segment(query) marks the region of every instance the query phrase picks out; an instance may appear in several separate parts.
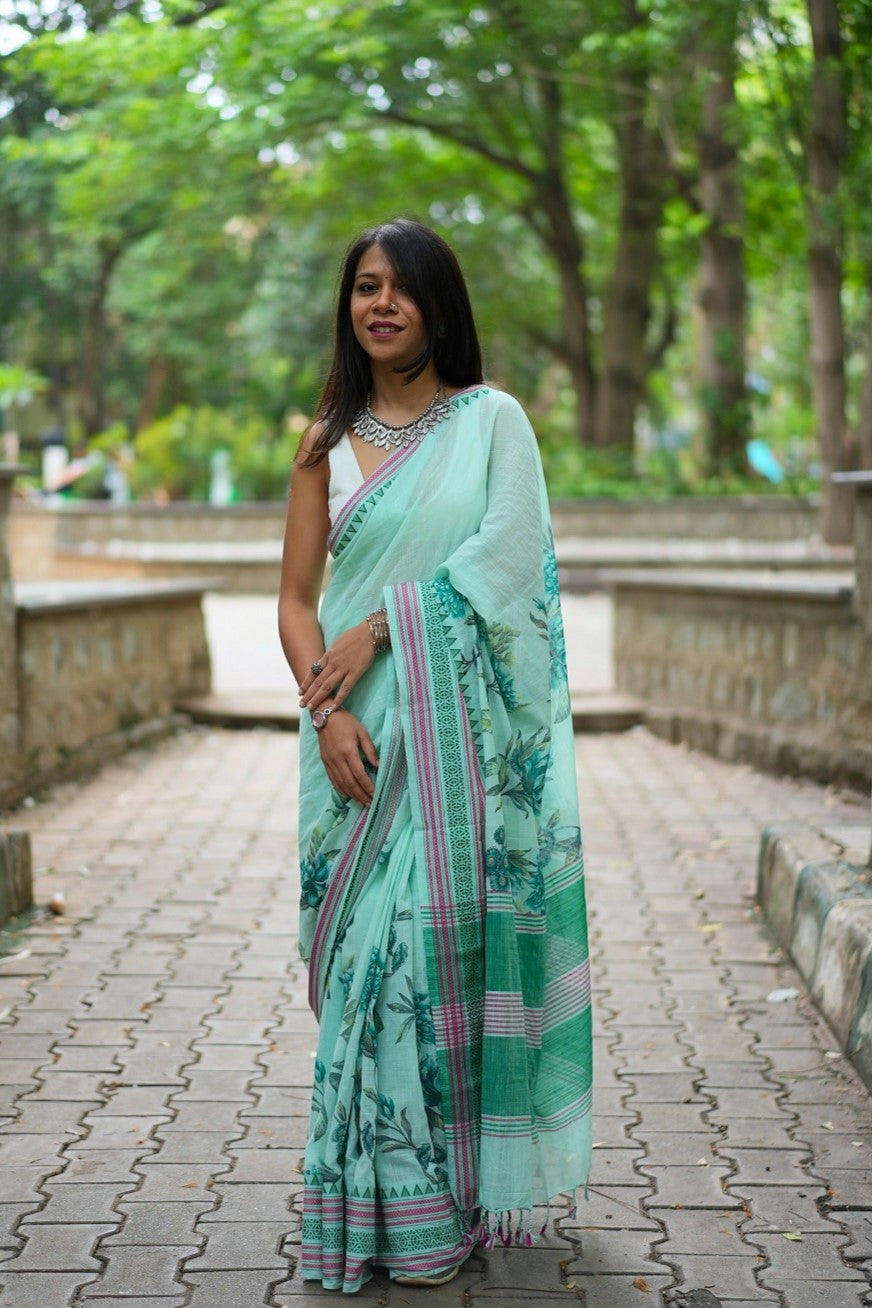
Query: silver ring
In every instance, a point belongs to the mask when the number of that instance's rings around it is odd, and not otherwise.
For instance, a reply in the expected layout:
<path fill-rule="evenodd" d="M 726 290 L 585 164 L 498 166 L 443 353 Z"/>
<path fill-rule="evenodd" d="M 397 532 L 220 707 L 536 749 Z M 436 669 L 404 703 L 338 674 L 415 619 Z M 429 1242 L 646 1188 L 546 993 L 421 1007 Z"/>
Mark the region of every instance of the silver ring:
<path fill-rule="evenodd" d="M 316 676 L 320 675 L 323 671 L 323 665 L 318 661 L 314 661 L 310 666 L 310 670 L 312 674 Z"/>

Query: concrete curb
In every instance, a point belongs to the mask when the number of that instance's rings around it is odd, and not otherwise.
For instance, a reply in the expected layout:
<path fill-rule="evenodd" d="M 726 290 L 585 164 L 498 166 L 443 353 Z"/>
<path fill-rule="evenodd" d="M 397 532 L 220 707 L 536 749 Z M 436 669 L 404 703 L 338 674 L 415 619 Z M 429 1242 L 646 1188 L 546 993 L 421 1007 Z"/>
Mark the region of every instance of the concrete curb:
<path fill-rule="evenodd" d="M 870 827 L 814 828 L 790 822 L 768 826 L 762 836 L 758 867 L 757 899 L 779 943 L 789 952 L 818 1007 L 867 1086 L 872 1090 L 872 866 L 869 862 Z"/>
<path fill-rule="evenodd" d="M 33 902 L 32 869 L 32 858 L 29 832 L 15 830 L 0 830 L 0 928 L 10 919 L 30 908 Z"/>

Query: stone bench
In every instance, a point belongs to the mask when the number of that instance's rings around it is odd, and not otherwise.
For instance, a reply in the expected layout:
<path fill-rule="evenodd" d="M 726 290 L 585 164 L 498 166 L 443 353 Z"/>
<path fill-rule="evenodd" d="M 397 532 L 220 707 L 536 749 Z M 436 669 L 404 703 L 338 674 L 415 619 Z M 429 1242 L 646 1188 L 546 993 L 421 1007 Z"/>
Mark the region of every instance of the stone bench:
<path fill-rule="evenodd" d="M 202 594 L 220 583 L 202 576 L 197 581 L 83 582 L 63 581 L 15 584 L 13 591 L 17 617 L 18 769 L 0 788 L 0 802 L 11 803 L 33 786 L 80 773 L 137 742 L 161 734 L 182 721 L 174 709 L 177 698 L 209 691 L 210 661 L 202 609 Z"/>
<path fill-rule="evenodd" d="M 620 570 L 609 575 L 614 607 L 614 659 L 616 688 L 646 702 L 645 724 L 668 740 L 681 741 L 731 761 L 745 761 L 769 771 L 806 775 L 823 782 L 865 788 L 872 779 L 872 645 L 857 615 L 853 573 L 732 572 Z"/>
<path fill-rule="evenodd" d="M 279 533 L 274 539 L 150 540 L 116 538 L 60 543 L 38 550 L 32 534 L 25 552 L 21 540 L 14 562 L 17 575 L 23 578 L 132 579 L 197 577 L 205 572 L 220 578 L 226 590 L 236 593 L 278 594 L 283 539 Z M 710 569 L 797 569 L 816 571 L 851 567 L 852 548 L 827 546 L 813 540 L 778 541 L 730 538 L 716 541 L 654 537 L 605 537 L 557 537 L 555 545 L 562 586 L 581 593 L 604 587 L 606 571 L 618 568 L 704 567 Z"/>
<path fill-rule="evenodd" d="M 221 577 L 227 590 L 238 593 L 277 593 L 285 511 L 284 503 L 242 504 L 220 507 L 197 503 L 115 505 L 72 501 L 48 504 L 16 501 L 11 510 L 12 573 L 22 581 L 55 577 L 136 579 L 195 576 L 205 571 Z M 850 566 L 850 550 L 824 546 L 815 535 L 816 502 L 813 498 L 733 497 L 700 501 L 684 497 L 667 500 L 557 500 L 551 503 L 563 585 L 577 591 L 600 588 L 604 568 L 673 566 L 807 568 Z"/>

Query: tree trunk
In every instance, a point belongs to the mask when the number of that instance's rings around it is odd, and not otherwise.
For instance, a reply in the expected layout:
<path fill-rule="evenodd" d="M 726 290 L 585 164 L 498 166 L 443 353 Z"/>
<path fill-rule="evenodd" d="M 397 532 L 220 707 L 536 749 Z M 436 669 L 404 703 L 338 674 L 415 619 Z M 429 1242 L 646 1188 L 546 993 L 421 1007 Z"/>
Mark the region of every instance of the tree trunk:
<path fill-rule="evenodd" d="M 561 299 L 561 328 L 558 355 L 569 371 L 575 399 L 577 436 L 582 445 L 594 444 L 594 407 L 596 384 L 591 356 L 587 290 L 581 267 L 581 244 L 572 219 L 568 198 L 559 178 L 552 178 L 540 191 L 540 205 L 547 218 L 547 230 L 540 234 L 557 267 Z"/>
<path fill-rule="evenodd" d="M 813 43 L 814 62 L 812 75 L 810 131 L 807 152 L 808 166 L 809 280 L 812 387 L 821 455 L 822 477 L 822 536 L 830 543 L 849 542 L 852 536 L 852 498 L 850 490 L 832 484 L 831 473 L 851 468 L 846 426 L 846 388 L 844 362 L 844 330 L 841 298 L 842 276 L 843 224 L 839 195 L 842 167 L 846 146 L 845 75 L 838 0 L 807 0 Z"/>
<path fill-rule="evenodd" d="M 618 236 L 613 267 L 604 298 L 601 375 L 598 389 L 595 436 L 597 445 L 632 451 L 636 416 L 654 360 L 647 341 L 651 312 L 651 290 L 659 265 L 658 238 L 666 192 L 667 154 L 659 130 L 651 125 L 648 59 L 641 42 L 634 44 L 621 70 L 617 90 L 616 139 L 620 168 L 621 203 Z M 649 20 L 640 10 L 636 0 L 624 0 L 624 22 L 629 33 Z"/>
<path fill-rule="evenodd" d="M 154 423 L 160 399 L 168 378 L 169 368 L 167 358 L 158 354 L 150 359 L 134 430 L 138 431 Z"/>
<path fill-rule="evenodd" d="M 99 261 L 97 277 L 85 307 L 80 372 L 80 415 L 86 434 L 92 436 L 100 432 L 105 424 L 103 357 L 105 334 L 105 306 L 113 270 L 121 253 L 121 245 L 104 242 L 99 249 Z"/>
<path fill-rule="evenodd" d="M 749 420 L 745 380 L 746 365 L 745 350 L 747 296 L 744 263 L 744 209 L 739 177 L 739 158 L 735 127 L 735 84 L 738 7 L 734 0 L 728 0 L 708 10 L 708 21 L 701 40 L 700 55 L 705 81 L 702 100 L 702 120 L 697 145 L 701 209 L 709 220 L 701 237 L 699 303 L 702 319 L 699 371 L 699 391 L 704 423 L 704 464 L 708 476 L 744 469 Z"/>
<path fill-rule="evenodd" d="M 621 204 L 619 232 L 612 273 L 605 298 L 602 343 L 602 365 L 597 398 L 595 441 L 598 446 L 633 450 L 635 420 L 651 368 L 651 356 L 646 340 L 651 314 L 651 289 L 659 264 L 658 238 L 664 201 L 667 160 L 662 138 L 646 121 L 648 69 L 642 60 L 623 69 L 616 130 L 620 166 Z M 629 5 L 632 24 L 638 21 L 635 4 Z"/>
<path fill-rule="evenodd" d="M 576 429 L 580 443 L 590 445 L 594 440 L 596 379 L 592 360 L 587 285 L 583 269 L 584 249 L 567 189 L 565 162 L 563 158 L 560 89 L 556 79 L 540 79 L 539 91 L 543 117 L 542 147 L 546 165 L 536 182 L 534 206 L 535 216 L 532 225 L 556 264 L 561 297 L 561 334 L 558 353 L 569 372 L 576 401 Z"/>

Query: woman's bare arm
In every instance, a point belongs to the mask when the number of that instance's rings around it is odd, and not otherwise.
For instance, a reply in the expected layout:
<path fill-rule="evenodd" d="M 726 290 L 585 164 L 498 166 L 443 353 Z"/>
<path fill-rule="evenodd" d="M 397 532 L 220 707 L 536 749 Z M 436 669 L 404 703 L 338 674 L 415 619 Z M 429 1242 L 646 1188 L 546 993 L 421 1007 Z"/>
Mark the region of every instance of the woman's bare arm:
<path fill-rule="evenodd" d="M 329 527 L 328 497 L 329 467 L 327 459 L 311 467 L 304 466 L 309 437 L 305 437 L 293 469 L 285 531 L 279 601 L 279 635 L 287 660 L 299 686 L 312 684 L 311 664 L 324 655 L 323 637 L 318 620 L 318 607 L 326 562 Z M 322 760 L 332 785 L 340 793 L 368 806 L 374 792 L 373 782 L 364 767 L 363 758 L 378 767 L 378 755 L 366 728 L 351 712 L 332 713 L 318 737 Z M 339 638 L 342 649 L 349 643 L 357 652 L 356 663 L 371 663 L 372 647 L 365 624 L 360 624 L 367 633 L 366 642 L 356 628 Z M 333 697 L 326 686 L 307 707 L 326 707 L 341 701 L 344 695 Z"/>
<path fill-rule="evenodd" d="M 328 493 L 329 466 L 327 459 L 307 468 L 302 461 L 308 452 L 310 437 L 306 435 L 294 464 L 289 496 L 284 538 L 278 614 L 280 640 L 289 665 L 299 686 L 309 672 L 310 666 L 323 651 L 323 640 L 318 620 L 318 608 L 327 555 L 327 539 L 329 530 Z"/>

